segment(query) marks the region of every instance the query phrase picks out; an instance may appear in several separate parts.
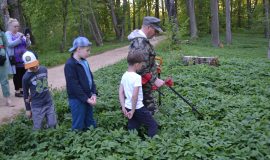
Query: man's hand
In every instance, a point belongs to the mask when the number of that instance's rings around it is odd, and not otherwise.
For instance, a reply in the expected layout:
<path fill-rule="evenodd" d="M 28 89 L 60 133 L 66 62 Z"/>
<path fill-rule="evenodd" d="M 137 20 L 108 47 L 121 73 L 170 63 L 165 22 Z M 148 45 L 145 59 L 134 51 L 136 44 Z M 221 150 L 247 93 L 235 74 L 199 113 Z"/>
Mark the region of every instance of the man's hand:
<path fill-rule="evenodd" d="M 128 112 L 127 115 L 128 119 L 132 119 L 133 116 L 135 112 L 135 110 L 132 110 Z"/>
<path fill-rule="evenodd" d="M 29 119 L 30 118 L 32 117 L 32 112 L 30 111 L 26 111 L 26 115 Z"/>
<path fill-rule="evenodd" d="M 159 87 L 158 88 L 164 85 L 166 83 L 164 81 L 158 78 L 157 78 L 155 82 L 154 81 L 155 86 Z"/>

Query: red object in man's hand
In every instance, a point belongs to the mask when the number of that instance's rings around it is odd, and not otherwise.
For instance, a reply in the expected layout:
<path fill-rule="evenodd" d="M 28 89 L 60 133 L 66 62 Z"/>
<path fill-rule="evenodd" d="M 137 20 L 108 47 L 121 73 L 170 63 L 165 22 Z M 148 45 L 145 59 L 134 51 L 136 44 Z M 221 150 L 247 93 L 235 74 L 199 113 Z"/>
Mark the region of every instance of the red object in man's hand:
<path fill-rule="evenodd" d="M 151 73 L 147 73 L 143 75 L 142 78 L 142 85 L 146 85 L 144 84 L 148 83 L 148 81 L 150 81 L 152 77 L 152 74 Z"/>
<path fill-rule="evenodd" d="M 169 87 L 172 87 L 174 84 L 173 79 L 170 77 L 165 80 L 165 85 Z"/>
<path fill-rule="evenodd" d="M 152 86 L 152 90 L 158 90 L 158 87 L 154 85 Z"/>

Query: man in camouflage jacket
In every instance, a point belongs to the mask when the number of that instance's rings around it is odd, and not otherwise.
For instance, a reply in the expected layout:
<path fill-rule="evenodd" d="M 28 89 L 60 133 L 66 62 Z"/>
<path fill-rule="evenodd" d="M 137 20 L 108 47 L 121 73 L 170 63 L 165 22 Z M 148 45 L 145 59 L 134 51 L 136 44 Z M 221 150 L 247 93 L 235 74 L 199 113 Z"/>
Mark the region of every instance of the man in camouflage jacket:
<path fill-rule="evenodd" d="M 152 86 L 155 85 L 156 87 L 160 87 L 164 85 L 164 81 L 158 78 L 157 77 L 157 66 L 155 60 L 156 53 L 155 52 L 153 47 L 149 41 L 149 39 L 153 38 L 154 36 L 160 32 L 163 32 L 159 25 L 160 23 L 160 19 L 153 17 L 148 16 L 144 18 L 142 27 L 139 31 L 138 29 L 133 31 L 128 37 L 129 41 L 131 41 L 131 43 L 129 47 L 130 52 L 128 53 L 133 53 L 132 50 L 141 50 L 144 54 L 145 62 L 142 68 L 138 73 L 139 74 L 143 77 L 147 74 L 151 73 L 151 78 L 147 83 L 142 86 L 143 90 L 143 99 L 144 107 L 145 105 L 152 114 L 153 114 L 157 111 L 157 107 L 152 93 Z"/>

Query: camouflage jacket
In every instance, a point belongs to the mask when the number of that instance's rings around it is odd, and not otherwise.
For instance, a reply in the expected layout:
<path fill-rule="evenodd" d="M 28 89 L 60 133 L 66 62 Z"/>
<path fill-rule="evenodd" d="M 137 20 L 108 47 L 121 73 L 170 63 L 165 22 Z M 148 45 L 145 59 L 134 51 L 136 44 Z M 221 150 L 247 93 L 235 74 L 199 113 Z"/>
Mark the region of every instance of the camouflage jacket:
<path fill-rule="evenodd" d="M 130 47 L 129 45 L 129 50 L 135 49 L 139 49 L 143 51 L 145 60 L 145 62 L 141 70 L 138 71 L 138 75 L 139 74 L 142 76 L 147 73 L 151 73 L 152 75 L 150 82 L 152 84 L 154 83 L 157 77 L 157 66 L 155 60 L 156 53 L 155 52 L 153 47 L 149 41 L 145 36 L 146 35 L 142 35 L 142 32 L 138 30 L 134 30 L 128 37 L 128 38 L 131 42 Z"/>

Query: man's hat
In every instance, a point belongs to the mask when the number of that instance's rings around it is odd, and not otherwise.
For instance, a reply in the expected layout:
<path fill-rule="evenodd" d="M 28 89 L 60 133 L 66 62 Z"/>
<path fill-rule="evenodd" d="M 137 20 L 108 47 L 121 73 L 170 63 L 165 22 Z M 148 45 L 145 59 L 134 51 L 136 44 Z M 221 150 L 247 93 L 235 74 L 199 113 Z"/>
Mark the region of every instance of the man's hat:
<path fill-rule="evenodd" d="M 75 50 L 76 49 L 79 47 L 85 47 L 90 46 L 93 44 L 85 37 L 77 37 L 73 42 L 73 47 L 69 49 L 70 50 L 68 51 L 73 53 Z"/>
<path fill-rule="evenodd" d="M 149 16 L 145 16 L 147 17 L 144 17 L 143 21 L 143 25 L 150 26 L 151 26 L 156 30 L 159 32 L 163 32 L 163 31 L 160 26 L 160 19 L 159 19 L 155 17 Z"/>
<path fill-rule="evenodd" d="M 39 66 L 39 62 L 36 57 L 35 54 L 29 51 L 27 51 L 23 54 L 22 58 L 24 62 L 25 69 L 30 69 L 28 68 Z"/>

